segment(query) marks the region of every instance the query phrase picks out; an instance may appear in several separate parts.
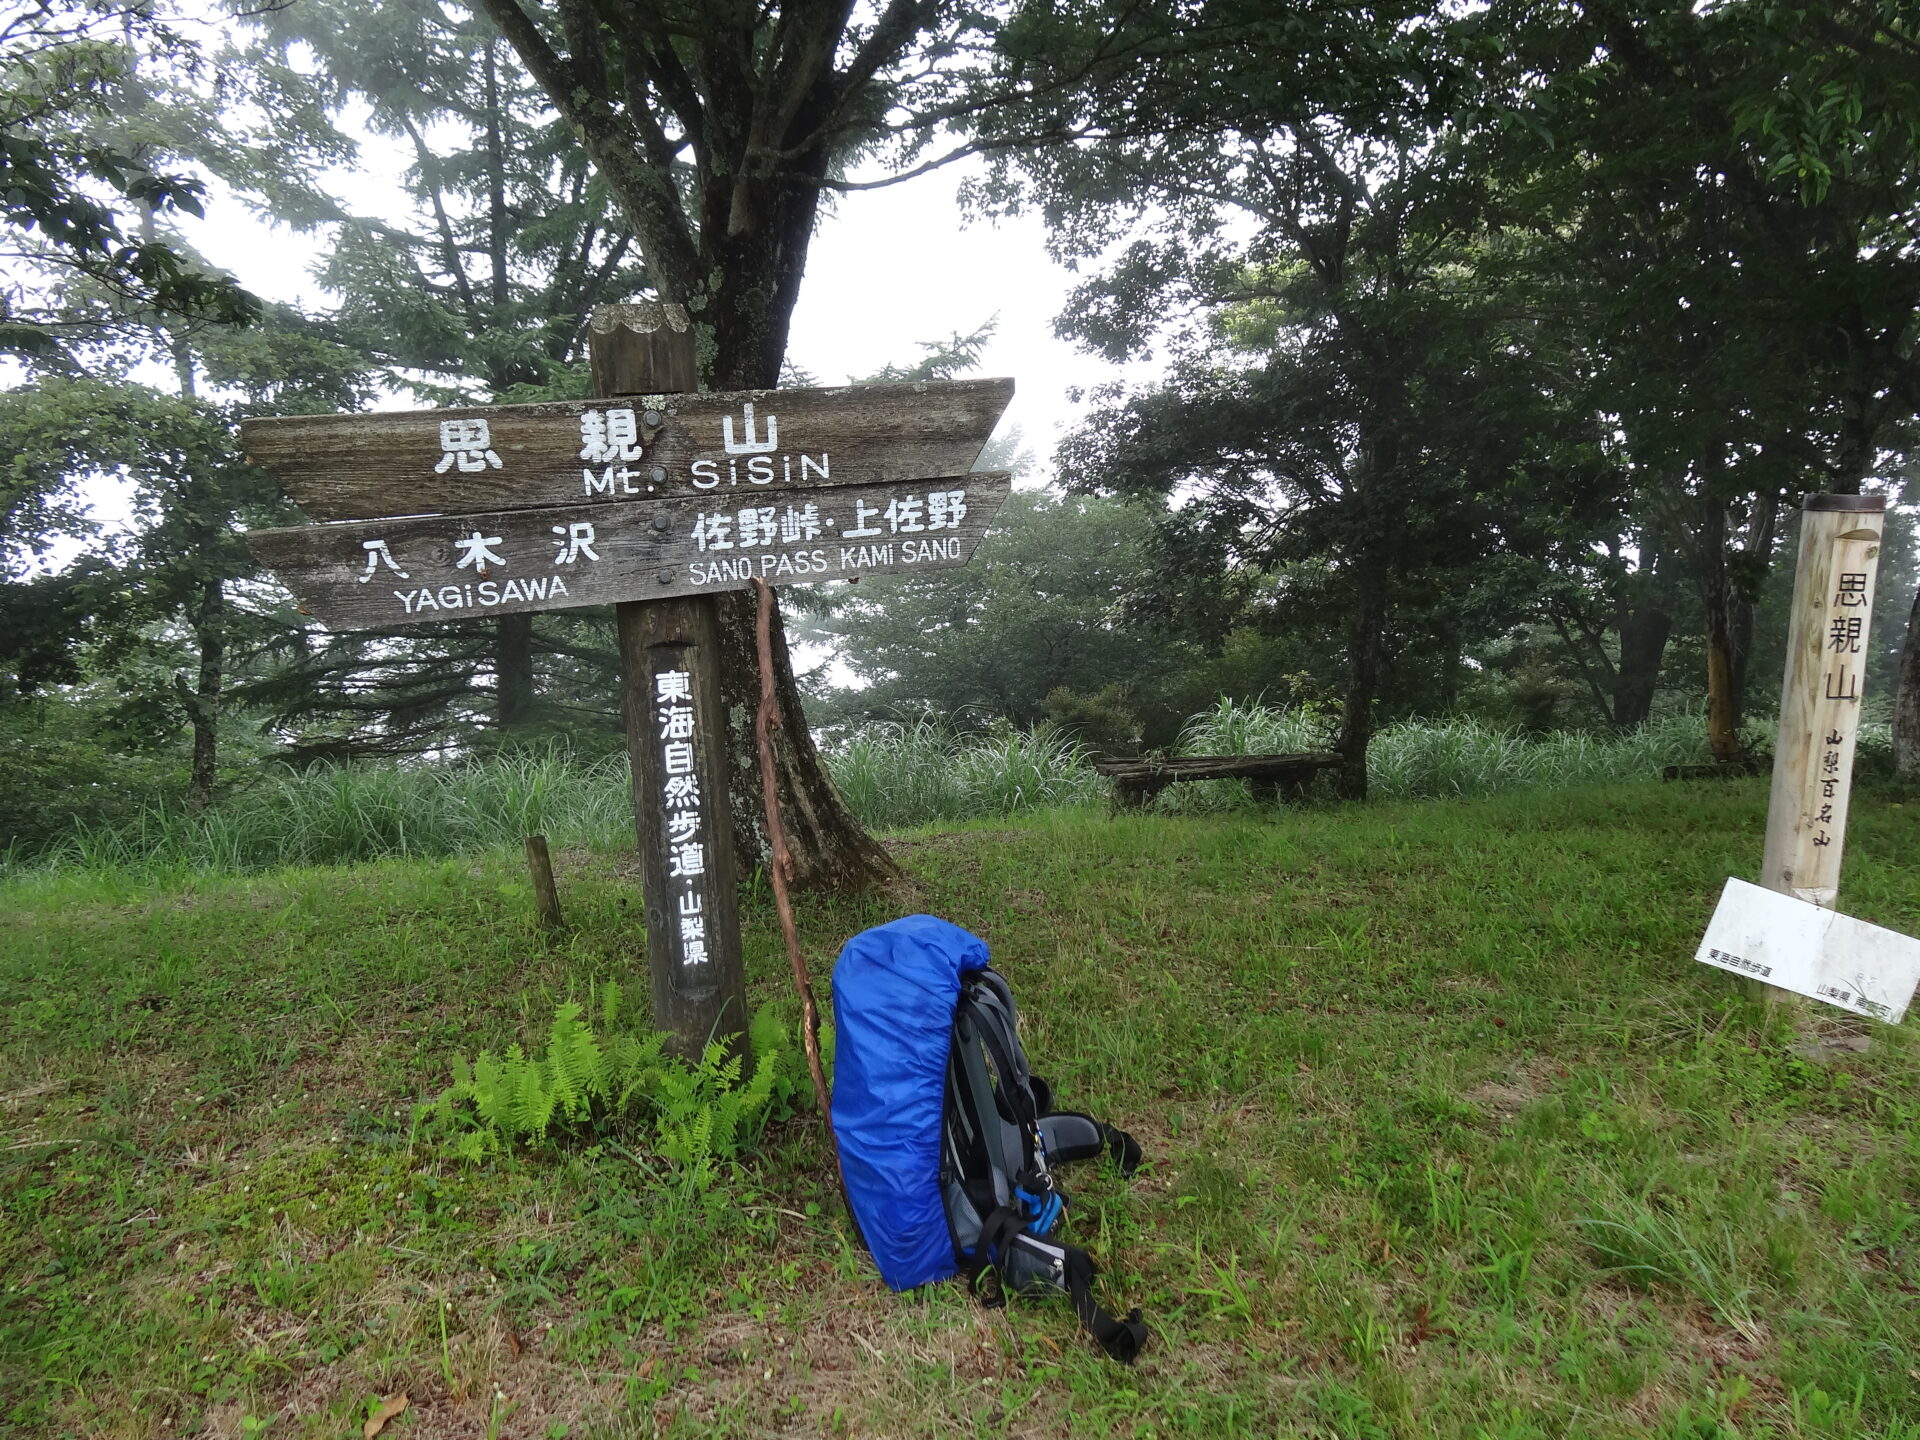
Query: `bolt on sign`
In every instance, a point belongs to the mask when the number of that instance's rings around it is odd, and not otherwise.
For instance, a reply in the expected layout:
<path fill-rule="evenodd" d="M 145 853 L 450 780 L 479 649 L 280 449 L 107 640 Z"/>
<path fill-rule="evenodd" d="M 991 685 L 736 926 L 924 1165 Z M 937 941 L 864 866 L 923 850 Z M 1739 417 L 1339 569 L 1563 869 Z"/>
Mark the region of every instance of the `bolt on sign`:
<path fill-rule="evenodd" d="M 242 423 L 247 453 L 319 524 L 252 533 L 249 544 L 310 612 L 332 629 L 653 599 L 746 587 L 757 577 L 777 586 L 967 564 L 1011 488 L 1008 474 L 970 470 L 1013 392 L 1009 380 L 966 380 L 661 397 L 657 403 L 580 402 L 448 411 L 259 419 Z"/>

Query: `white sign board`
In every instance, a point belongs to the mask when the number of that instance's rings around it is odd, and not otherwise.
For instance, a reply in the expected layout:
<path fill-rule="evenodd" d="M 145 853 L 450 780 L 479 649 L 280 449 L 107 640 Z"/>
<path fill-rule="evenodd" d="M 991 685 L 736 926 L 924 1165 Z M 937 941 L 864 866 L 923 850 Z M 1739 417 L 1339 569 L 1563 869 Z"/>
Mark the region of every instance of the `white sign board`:
<path fill-rule="evenodd" d="M 1896 1024 L 1901 1021 L 1920 980 L 1920 940 L 1730 877 L 1696 956 L 1697 961 L 1823 1001 L 1850 1012 Z"/>

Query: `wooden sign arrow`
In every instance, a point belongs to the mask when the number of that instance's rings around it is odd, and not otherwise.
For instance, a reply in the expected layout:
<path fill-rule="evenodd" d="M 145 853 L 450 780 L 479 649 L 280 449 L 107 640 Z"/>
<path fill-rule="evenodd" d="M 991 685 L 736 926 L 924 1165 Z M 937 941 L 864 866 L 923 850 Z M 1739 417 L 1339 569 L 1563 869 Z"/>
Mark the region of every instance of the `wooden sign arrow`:
<path fill-rule="evenodd" d="M 1009 472 L 978 472 L 960 477 L 802 493 L 737 492 L 297 527 L 253 532 L 248 543 L 309 611 L 333 630 L 670 597 L 744 587 L 756 577 L 780 585 L 966 565 L 1012 487 Z"/>
<path fill-rule="evenodd" d="M 277 477 L 289 497 L 317 521 L 363 519 L 400 514 L 459 514 L 541 506 L 626 503 L 647 498 L 710 496 L 715 504 L 774 503 L 746 497 L 842 486 L 868 486 L 968 474 L 1014 392 L 1011 379 L 984 379 L 805 388 L 441 410 L 252 419 L 241 423 L 248 458 Z"/>

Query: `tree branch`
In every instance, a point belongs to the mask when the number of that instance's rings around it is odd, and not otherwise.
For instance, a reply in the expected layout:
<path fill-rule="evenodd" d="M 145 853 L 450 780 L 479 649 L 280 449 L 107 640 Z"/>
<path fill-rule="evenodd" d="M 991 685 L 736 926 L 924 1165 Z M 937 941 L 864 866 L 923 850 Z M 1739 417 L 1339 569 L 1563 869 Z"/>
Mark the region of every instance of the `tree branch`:
<path fill-rule="evenodd" d="M 685 304 L 697 311 L 703 309 L 708 283 L 671 170 L 657 168 L 640 157 L 645 144 L 633 121 L 615 112 L 604 95 L 587 91 L 573 65 L 556 52 L 517 0 L 480 0 L 484 8 L 581 141 L 629 217 L 656 288 L 664 301 Z"/>

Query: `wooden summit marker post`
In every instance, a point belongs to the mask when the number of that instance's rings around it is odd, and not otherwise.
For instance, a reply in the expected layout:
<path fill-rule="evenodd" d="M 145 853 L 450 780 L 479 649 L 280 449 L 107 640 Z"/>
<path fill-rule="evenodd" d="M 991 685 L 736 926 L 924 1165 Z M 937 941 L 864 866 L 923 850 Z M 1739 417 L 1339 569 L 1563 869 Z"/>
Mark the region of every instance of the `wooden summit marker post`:
<path fill-rule="evenodd" d="M 1885 503 L 1884 497 L 1813 495 L 1804 502 L 1788 638 L 1761 883 L 1766 888 L 1832 909 L 1840 875 Z M 1792 993 L 1769 986 L 1766 993 L 1777 998 Z"/>
<path fill-rule="evenodd" d="M 1014 390 L 1004 378 L 696 394 L 692 336 L 683 312 L 654 305 L 601 308 L 589 326 L 597 400 L 415 412 L 269 418 L 242 422 L 245 449 L 318 524 L 251 533 L 250 548 L 330 630 L 612 603 L 617 606 L 656 1021 L 685 1055 L 746 1029 L 724 736 L 715 663 L 718 628 L 712 594 L 762 580 L 773 586 L 965 565 L 1012 487 L 1009 474 L 971 470 Z"/>
<path fill-rule="evenodd" d="M 711 594 L 675 598 L 620 602 L 616 612 L 647 932 L 654 1021 L 681 1055 L 696 1058 L 713 1038 L 745 1051 L 747 1015 L 718 657 L 718 607 Z M 604 398 L 660 396 L 697 390 L 695 338 L 681 307 L 633 304 L 596 307 L 589 325 L 589 352 L 596 391 Z"/>

